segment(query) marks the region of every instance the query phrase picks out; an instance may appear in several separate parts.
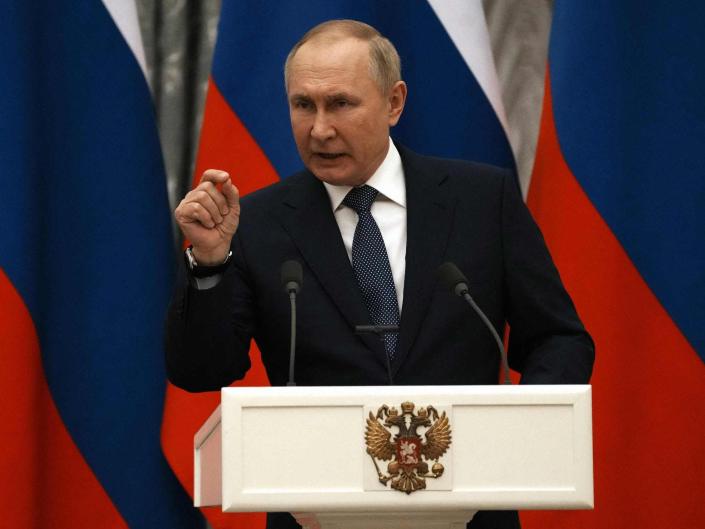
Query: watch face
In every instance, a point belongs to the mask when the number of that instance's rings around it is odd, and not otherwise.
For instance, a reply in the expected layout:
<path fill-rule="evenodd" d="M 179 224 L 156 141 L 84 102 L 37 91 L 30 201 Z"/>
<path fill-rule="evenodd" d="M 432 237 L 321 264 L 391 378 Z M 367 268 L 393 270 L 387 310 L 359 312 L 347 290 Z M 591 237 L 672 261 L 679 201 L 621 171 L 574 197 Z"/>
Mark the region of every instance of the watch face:
<path fill-rule="evenodd" d="M 194 269 L 197 265 L 197 263 L 192 253 L 192 249 L 190 247 L 186 249 L 185 253 L 186 259 L 189 269 L 193 271 Z"/>

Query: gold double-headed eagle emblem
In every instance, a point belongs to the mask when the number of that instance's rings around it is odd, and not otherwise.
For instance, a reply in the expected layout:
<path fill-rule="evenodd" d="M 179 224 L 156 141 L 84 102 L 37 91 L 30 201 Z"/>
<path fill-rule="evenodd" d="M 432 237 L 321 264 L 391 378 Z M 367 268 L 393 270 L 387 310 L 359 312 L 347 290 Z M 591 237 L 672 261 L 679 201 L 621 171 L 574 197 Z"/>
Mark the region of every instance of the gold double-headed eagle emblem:
<path fill-rule="evenodd" d="M 410 494 L 415 491 L 426 488 L 425 478 L 438 478 L 444 473 L 444 467 L 438 460 L 448 449 L 451 443 L 451 431 L 449 421 L 444 410 L 440 415 L 433 406 L 422 407 L 414 414 L 415 404 L 407 401 L 401 404 L 401 413 L 395 408 L 384 405 L 379 408 L 376 416 L 370 411 L 366 423 L 365 439 L 368 453 L 372 459 L 380 482 L 386 486 L 389 481 L 391 488 Z M 381 471 L 377 460 L 390 461 L 387 465 L 387 475 Z M 423 434 L 416 433 L 419 427 L 427 428 Z M 433 461 L 432 465 L 429 473 L 429 463 Z M 398 429 L 396 433 L 392 432 L 392 428 Z"/>

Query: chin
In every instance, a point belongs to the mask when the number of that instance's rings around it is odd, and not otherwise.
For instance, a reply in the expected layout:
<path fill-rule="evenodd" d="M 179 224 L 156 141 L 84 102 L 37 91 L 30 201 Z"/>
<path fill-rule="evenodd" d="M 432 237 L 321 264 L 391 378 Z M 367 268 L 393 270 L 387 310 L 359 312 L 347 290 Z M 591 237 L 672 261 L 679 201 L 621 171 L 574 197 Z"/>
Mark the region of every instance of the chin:
<path fill-rule="evenodd" d="M 328 174 L 324 171 L 325 172 L 314 172 L 314 175 L 321 181 L 333 185 L 341 186 L 346 185 L 353 186 L 358 184 L 351 183 L 348 179 L 343 176 L 335 176 Z"/>
<path fill-rule="evenodd" d="M 320 181 L 333 185 L 341 185 L 356 186 L 363 183 L 360 179 L 344 171 L 337 169 L 333 169 L 329 167 L 321 168 L 313 166 L 308 168 Z"/>
<path fill-rule="evenodd" d="M 313 174 L 320 180 L 329 184 L 339 186 L 347 186 L 356 187 L 361 185 L 365 183 L 366 179 L 362 178 L 358 178 L 348 175 L 341 175 L 333 176 L 323 173 L 319 174 L 315 173 Z"/>

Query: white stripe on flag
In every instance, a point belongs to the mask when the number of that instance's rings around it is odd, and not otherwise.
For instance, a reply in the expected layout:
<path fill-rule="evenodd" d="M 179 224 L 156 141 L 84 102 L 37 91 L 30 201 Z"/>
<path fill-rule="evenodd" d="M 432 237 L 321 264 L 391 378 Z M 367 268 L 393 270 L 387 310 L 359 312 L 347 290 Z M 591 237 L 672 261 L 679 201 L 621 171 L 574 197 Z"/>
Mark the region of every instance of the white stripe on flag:
<path fill-rule="evenodd" d="M 488 30 L 481 0 L 428 0 L 431 6 L 467 65 L 483 90 L 505 131 L 509 137 L 508 125 L 502 99 L 500 86 L 493 58 Z"/>

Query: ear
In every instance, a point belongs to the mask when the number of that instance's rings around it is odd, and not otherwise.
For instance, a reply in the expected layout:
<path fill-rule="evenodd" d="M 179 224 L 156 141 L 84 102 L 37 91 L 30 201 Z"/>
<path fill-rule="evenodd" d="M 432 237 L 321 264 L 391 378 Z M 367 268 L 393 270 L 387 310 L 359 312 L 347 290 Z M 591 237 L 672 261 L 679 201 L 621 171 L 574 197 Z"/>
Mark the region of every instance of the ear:
<path fill-rule="evenodd" d="M 399 120 L 402 113 L 407 95 L 407 87 L 404 81 L 397 81 L 390 90 L 388 98 L 389 104 L 389 111 L 388 122 L 390 127 L 395 126 Z"/>

